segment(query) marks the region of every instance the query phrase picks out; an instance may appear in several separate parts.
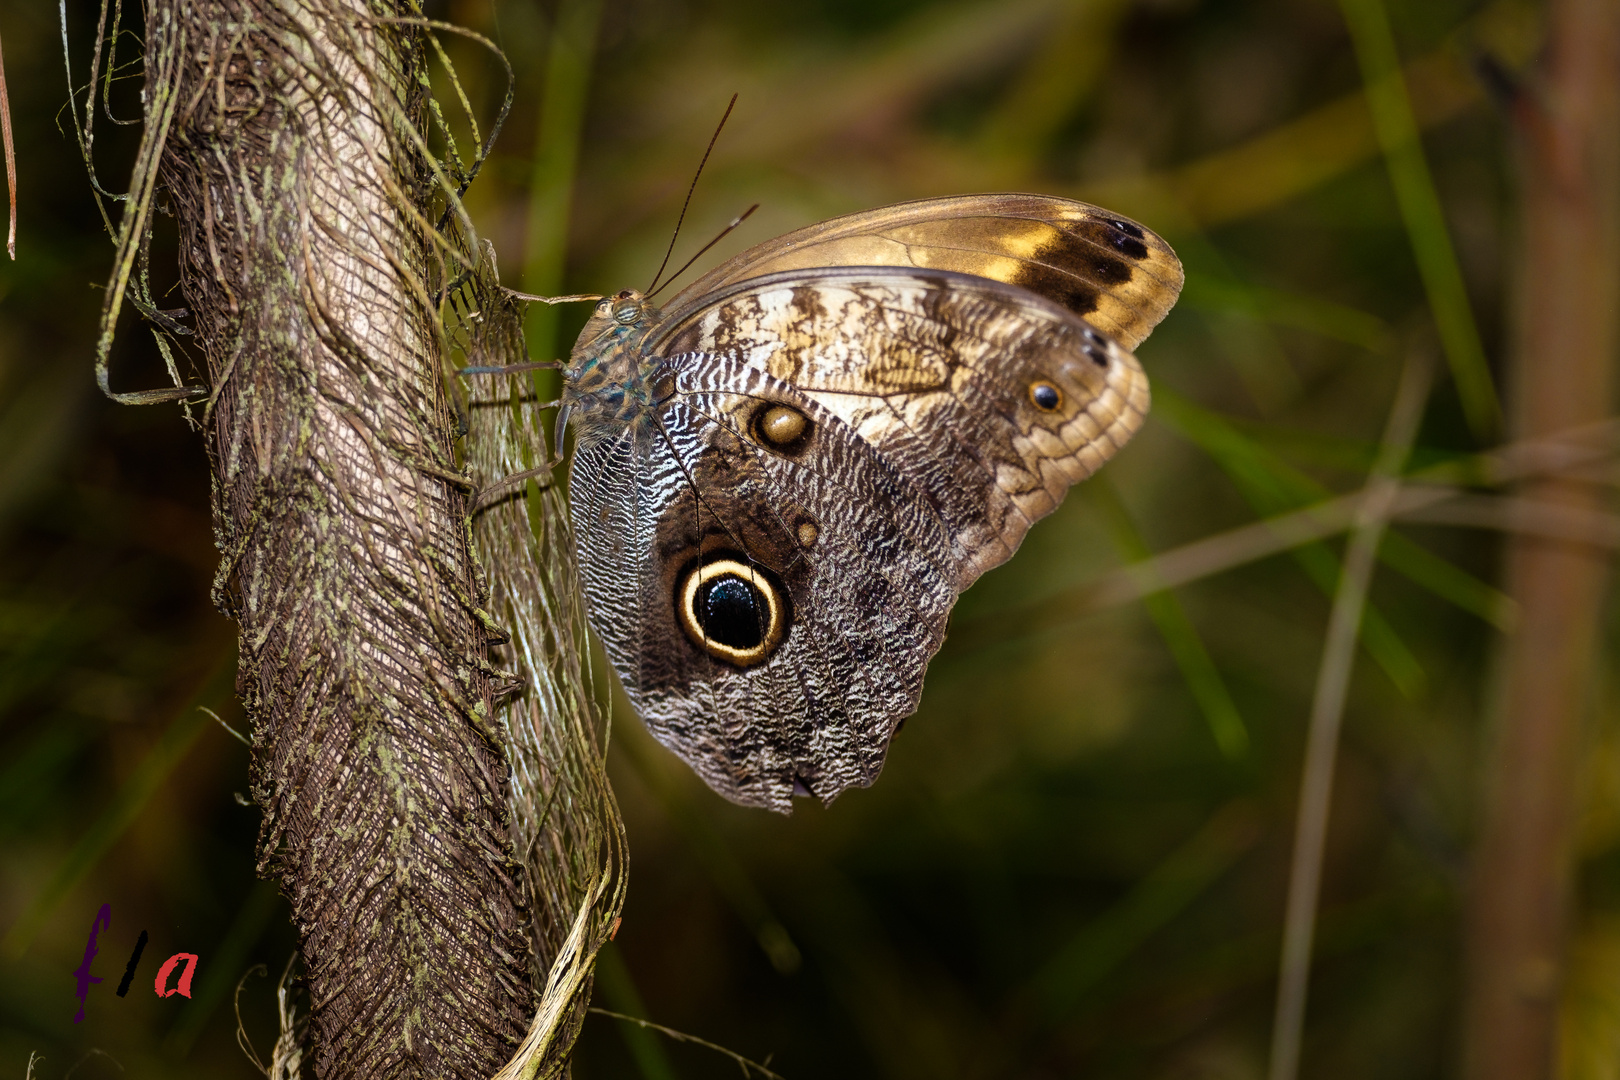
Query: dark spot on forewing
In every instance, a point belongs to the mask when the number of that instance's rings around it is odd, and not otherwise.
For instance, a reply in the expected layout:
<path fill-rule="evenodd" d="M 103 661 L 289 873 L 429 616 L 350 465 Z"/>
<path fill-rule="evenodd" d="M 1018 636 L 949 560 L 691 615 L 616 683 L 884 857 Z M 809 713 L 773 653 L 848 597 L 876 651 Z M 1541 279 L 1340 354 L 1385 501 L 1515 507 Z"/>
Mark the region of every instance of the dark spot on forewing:
<path fill-rule="evenodd" d="M 1108 224 L 1136 239 L 1143 239 L 1145 235 L 1141 227 L 1131 222 L 1120 219 L 1108 219 Z"/>
<path fill-rule="evenodd" d="M 1100 290 L 1071 274 L 1041 263 L 1029 262 L 1022 266 L 1014 283 L 1049 299 L 1082 316 L 1092 313 L 1097 309 Z"/>
<path fill-rule="evenodd" d="M 1116 248 L 1134 260 L 1140 260 L 1146 257 L 1148 253 L 1146 246 L 1141 241 L 1129 238 L 1121 238 L 1115 244 Z"/>
<path fill-rule="evenodd" d="M 1107 238 L 1087 234 L 1099 232 L 1108 228 L 1098 223 L 1085 223 L 1078 231 L 1066 234 L 1037 250 L 1033 258 L 1038 261 L 1100 285 L 1118 285 L 1129 281 L 1133 273 L 1132 267 L 1125 261 L 1111 254 L 1104 246 Z"/>
<path fill-rule="evenodd" d="M 1143 241 L 1144 232 L 1130 223 L 1107 220 L 1093 220 L 1075 224 L 1069 229 L 1070 235 L 1079 237 L 1093 245 L 1124 255 L 1133 260 L 1140 260 L 1147 257 L 1148 249 Z M 1123 225 L 1131 225 L 1129 229 L 1120 228 Z"/>
<path fill-rule="evenodd" d="M 1023 264 L 1015 283 L 1047 297 L 1083 316 L 1096 310 L 1100 294 L 1130 282 L 1137 271 L 1131 263 L 1149 256 L 1142 229 L 1129 223 L 1104 218 L 1066 223 Z"/>

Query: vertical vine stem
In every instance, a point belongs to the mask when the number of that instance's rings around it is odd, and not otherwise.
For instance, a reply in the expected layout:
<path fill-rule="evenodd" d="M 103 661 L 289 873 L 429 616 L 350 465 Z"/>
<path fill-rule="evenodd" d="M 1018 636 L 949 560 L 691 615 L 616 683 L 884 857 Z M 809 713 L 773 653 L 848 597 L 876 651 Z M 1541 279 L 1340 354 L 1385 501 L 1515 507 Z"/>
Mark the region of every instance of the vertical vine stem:
<path fill-rule="evenodd" d="M 1469 1080 L 1547 1080 L 1559 1073 L 1559 1010 L 1575 874 L 1582 745 L 1598 663 L 1611 556 L 1580 540 L 1519 536 L 1510 541 L 1505 560 L 1506 589 L 1518 605 L 1521 619 L 1502 649 L 1496 723 L 1482 779 L 1482 819 L 1470 870 L 1466 936 L 1467 960 L 1463 1075 Z M 1510 422 L 1516 438 L 1528 439 L 1610 418 L 1620 341 L 1620 7 L 1611 0 L 1556 0 L 1546 5 L 1547 35 L 1541 61 L 1520 87 L 1507 87 L 1517 136 L 1523 198 L 1514 257 L 1517 318 L 1510 350 Z M 1568 475 L 1528 480 L 1517 494 L 1569 513 L 1603 513 L 1612 503 L 1602 485 Z"/>
<path fill-rule="evenodd" d="M 1269 1080 L 1296 1080 L 1298 1070 L 1325 841 L 1342 720 L 1361 619 L 1377 553 L 1401 486 L 1400 474 L 1409 455 L 1423 413 L 1431 381 L 1431 366 L 1427 353 L 1417 349 L 1405 365 L 1368 486 L 1349 543 L 1331 611 L 1310 717 L 1286 910 Z"/>
<path fill-rule="evenodd" d="M 327 1080 L 367 1077 L 492 1077 L 535 1042 L 553 1049 L 524 1059 L 562 1073 L 577 1024 L 538 1026 L 532 1017 L 573 1016 L 589 977 L 580 964 L 548 979 L 569 928 L 538 927 L 528 865 L 533 829 L 515 842 L 512 760 L 497 710 L 513 681 L 491 658 L 508 636 L 491 618 L 469 518 L 477 482 L 464 470 L 443 370 L 482 252 L 458 198 L 487 148 L 465 161 L 443 133 L 443 111 L 431 97 L 429 57 L 445 58 L 411 0 L 155 0 L 142 6 L 144 133 L 118 227 L 96 358 L 101 388 L 117 401 L 144 405 L 193 397 L 202 387 L 180 386 L 179 362 L 205 365 L 208 405 L 199 422 L 212 464 L 215 538 L 222 553 L 213 600 L 240 625 L 236 687 L 252 729 L 252 797 L 262 810 L 257 869 L 280 882 L 297 928 L 308 1012 L 284 1010 L 276 1060 Z M 152 324 L 176 387 L 114 393 L 107 368 L 124 300 Z M 158 311 L 149 279 L 151 238 L 160 215 L 176 223 L 184 312 Z M 91 87 L 123 32 L 115 19 L 99 24 Z M 592 956 L 605 918 L 579 917 L 578 951 Z M 581 891 L 609 892 L 613 876 L 580 874 Z M 589 843 L 578 861 L 588 870 L 602 843 Z M 90 112 L 78 140 L 90 162 Z"/>
<path fill-rule="evenodd" d="M 9 201 L 8 231 L 6 244 L 8 256 L 15 261 L 15 248 L 17 217 L 17 184 L 14 143 L 7 89 L 2 55 L 0 57 L 0 146 L 4 155 Z"/>

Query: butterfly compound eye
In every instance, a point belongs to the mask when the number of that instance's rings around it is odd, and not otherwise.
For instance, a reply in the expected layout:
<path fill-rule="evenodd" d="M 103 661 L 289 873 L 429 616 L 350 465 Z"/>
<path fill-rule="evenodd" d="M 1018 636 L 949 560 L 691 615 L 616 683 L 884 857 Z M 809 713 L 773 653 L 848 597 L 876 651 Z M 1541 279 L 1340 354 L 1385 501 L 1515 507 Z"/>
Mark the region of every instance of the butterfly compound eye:
<path fill-rule="evenodd" d="M 785 601 L 778 585 L 760 569 L 732 559 L 719 559 L 693 568 L 684 576 L 676 595 L 677 614 L 683 630 L 692 642 L 712 657 L 739 667 L 750 667 L 767 659 L 782 642 L 788 623 Z"/>
<path fill-rule="evenodd" d="M 1061 407 L 1063 400 L 1062 394 L 1058 387 L 1047 381 L 1038 381 L 1030 385 L 1029 392 L 1029 398 L 1036 408 L 1048 412 L 1056 411 Z"/>

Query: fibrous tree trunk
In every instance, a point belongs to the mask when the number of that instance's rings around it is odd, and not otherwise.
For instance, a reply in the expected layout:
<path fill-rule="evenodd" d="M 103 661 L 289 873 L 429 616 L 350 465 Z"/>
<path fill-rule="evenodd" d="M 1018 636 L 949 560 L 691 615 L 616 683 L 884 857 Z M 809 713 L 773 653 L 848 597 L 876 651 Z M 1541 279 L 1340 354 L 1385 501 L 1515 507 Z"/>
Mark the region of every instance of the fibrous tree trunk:
<path fill-rule="evenodd" d="M 471 485 L 455 461 L 455 423 L 444 392 L 441 299 L 456 266 L 435 223 L 449 189 L 421 134 L 428 104 L 421 13 L 403 0 L 151 0 L 146 11 L 146 140 L 122 234 L 122 268 L 149 228 L 151 196 L 161 186 L 179 222 L 182 285 L 208 369 L 209 394 L 199 413 L 213 461 L 215 527 L 222 555 L 217 601 L 240 622 L 239 690 L 253 725 L 253 798 L 263 809 L 259 868 L 279 876 L 300 936 L 310 1008 L 305 1060 L 317 1077 L 490 1078 L 515 1054 L 536 1003 L 528 896 L 511 841 L 507 769 L 495 714 L 489 646 L 498 636 L 485 612 L 467 519 Z M 123 291 L 117 274 L 108 300 L 113 320 Z M 182 328 L 142 307 L 173 334 Z"/>
<path fill-rule="evenodd" d="M 1486 777 L 1483 823 L 1472 869 L 1468 932 L 1469 985 L 1466 1007 L 1466 1074 L 1470 1080 L 1542 1080 L 1556 1071 L 1558 1009 L 1571 902 L 1583 722 L 1589 710 L 1608 575 L 1608 553 L 1595 546 L 1524 535 L 1510 541 L 1506 578 L 1522 614 L 1505 650 L 1500 724 Z M 1620 5 L 1611 0 L 1554 0 L 1548 6 L 1548 38 L 1542 63 L 1520 87 L 1514 109 L 1522 166 L 1521 237 L 1517 256 L 1518 319 L 1511 363 L 1512 420 L 1519 439 L 1545 436 L 1604 419 L 1612 412 L 1613 378 L 1620 333 Z M 1521 495 L 1586 510 L 1602 508 L 1601 486 L 1566 477 L 1535 480 Z"/>

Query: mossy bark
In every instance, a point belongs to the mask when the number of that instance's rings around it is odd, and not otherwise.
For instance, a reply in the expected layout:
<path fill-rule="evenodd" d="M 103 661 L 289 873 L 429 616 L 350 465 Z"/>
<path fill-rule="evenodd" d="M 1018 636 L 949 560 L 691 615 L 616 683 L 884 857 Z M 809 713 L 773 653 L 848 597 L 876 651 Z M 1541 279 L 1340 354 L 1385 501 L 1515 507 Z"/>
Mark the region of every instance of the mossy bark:
<path fill-rule="evenodd" d="M 263 809 L 259 870 L 278 876 L 292 904 L 307 973 L 310 1010 L 306 1058 L 317 1077 L 490 1077 L 514 1054 L 534 1007 L 527 902 L 511 849 L 505 759 L 494 727 L 488 625 L 467 522 L 471 486 L 458 466 L 443 381 L 439 302 L 445 276 L 432 222 L 440 189 L 419 132 L 428 102 L 418 11 L 381 0 L 152 0 L 147 19 L 148 72 L 172 71 L 172 104 L 159 172 L 180 226 L 183 287 L 207 361 L 211 393 L 202 414 L 214 470 L 214 516 L 222 557 L 217 600 L 241 623 L 239 691 L 253 723 L 253 798 Z"/>

